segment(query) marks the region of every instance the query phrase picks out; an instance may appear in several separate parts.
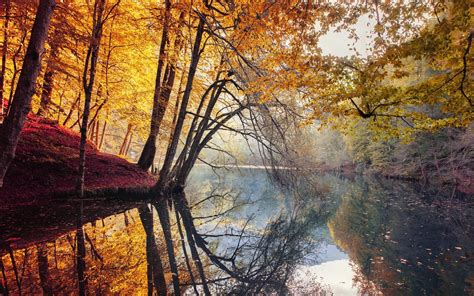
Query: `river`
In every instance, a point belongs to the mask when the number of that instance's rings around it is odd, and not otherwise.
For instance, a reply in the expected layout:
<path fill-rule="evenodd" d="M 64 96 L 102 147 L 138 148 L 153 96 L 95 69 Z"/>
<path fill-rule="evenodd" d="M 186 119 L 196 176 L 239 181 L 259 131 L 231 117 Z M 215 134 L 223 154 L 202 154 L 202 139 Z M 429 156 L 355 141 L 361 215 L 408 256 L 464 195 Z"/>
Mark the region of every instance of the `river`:
<path fill-rule="evenodd" d="M 251 168 L 213 170 L 199 166 L 192 172 L 186 188 L 186 195 L 197 232 L 214 258 L 200 249 L 200 258 L 212 294 L 367 295 L 474 295 L 474 210 L 473 197 L 456 192 L 449 188 L 439 188 L 402 181 L 359 177 L 350 179 L 330 174 L 302 175 L 298 172 L 284 171 L 279 183 L 270 179 L 265 171 Z M 56 201 L 52 204 L 27 205 L 1 210 L 0 243 L 2 289 L 12 294 L 77 294 L 82 291 L 92 295 L 146 295 L 150 290 L 151 270 L 156 272 L 156 264 L 161 264 L 168 291 L 172 289 L 172 276 L 166 250 L 167 246 L 156 210 L 148 201 L 118 200 L 105 198 L 79 201 Z M 190 295 L 203 291 L 199 284 L 194 291 L 191 282 L 200 282 L 196 265 L 187 266 L 185 256 L 191 257 L 189 246 L 185 255 L 174 209 L 170 208 L 171 228 L 182 293 Z M 149 211 L 151 220 L 144 219 L 144 212 Z M 145 233 L 145 227 L 152 227 L 153 233 Z M 152 252 L 149 242 L 153 242 L 156 251 Z M 217 259 L 223 266 L 215 265 Z"/>

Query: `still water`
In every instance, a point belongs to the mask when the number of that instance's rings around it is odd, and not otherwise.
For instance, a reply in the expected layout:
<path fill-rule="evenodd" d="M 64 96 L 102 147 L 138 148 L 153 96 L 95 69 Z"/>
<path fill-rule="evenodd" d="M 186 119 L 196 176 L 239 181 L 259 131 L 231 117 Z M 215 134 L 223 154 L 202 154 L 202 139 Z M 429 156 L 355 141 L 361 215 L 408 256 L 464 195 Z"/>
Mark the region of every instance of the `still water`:
<path fill-rule="evenodd" d="M 192 173 L 185 193 L 196 230 L 193 238 L 204 240 L 207 252 L 198 248 L 199 258 L 212 294 L 335 295 L 474 295 L 474 210 L 473 197 L 454 192 L 451 188 L 437 189 L 412 183 L 358 177 L 349 179 L 333 175 L 283 176 L 279 185 L 271 181 L 264 170 L 254 169 L 213 170 L 198 166 Z M 156 273 L 161 271 L 169 292 L 173 286 L 166 241 L 156 209 L 152 203 L 146 201 L 114 200 L 109 198 L 83 201 L 58 201 L 53 204 L 0 209 L 0 290 L 11 295 L 51 294 L 62 295 L 85 293 L 91 295 L 145 295 L 159 293 Z M 176 218 L 175 209 L 170 207 L 171 234 L 181 293 L 191 295 L 202 292 L 199 269 L 190 249 L 186 229 Z"/>

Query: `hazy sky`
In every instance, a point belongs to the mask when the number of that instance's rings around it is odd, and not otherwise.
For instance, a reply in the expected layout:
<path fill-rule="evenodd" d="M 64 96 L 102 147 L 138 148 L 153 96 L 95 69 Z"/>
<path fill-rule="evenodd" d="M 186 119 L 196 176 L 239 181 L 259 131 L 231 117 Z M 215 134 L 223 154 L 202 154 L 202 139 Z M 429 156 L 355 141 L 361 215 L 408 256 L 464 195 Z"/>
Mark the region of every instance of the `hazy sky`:
<path fill-rule="evenodd" d="M 349 40 L 349 34 L 346 32 L 339 32 L 337 33 L 333 31 L 322 37 L 320 41 L 320 45 L 322 49 L 324 54 L 329 54 L 342 57 L 345 56 L 350 56 L 354 54 L 354 51 L 349 50 L 351 49 L 353 40 Z M 374 23 L 366 16 L 362 16 L 354 27 L 355 27 L 359 39 L 356 44 L 356 48 L 359 53 L 363 56 L 367 56 L 367 50 L 370 44 L 371 38 L 367 37 L 370 33 L 370 31 L 373 27 Z"/>

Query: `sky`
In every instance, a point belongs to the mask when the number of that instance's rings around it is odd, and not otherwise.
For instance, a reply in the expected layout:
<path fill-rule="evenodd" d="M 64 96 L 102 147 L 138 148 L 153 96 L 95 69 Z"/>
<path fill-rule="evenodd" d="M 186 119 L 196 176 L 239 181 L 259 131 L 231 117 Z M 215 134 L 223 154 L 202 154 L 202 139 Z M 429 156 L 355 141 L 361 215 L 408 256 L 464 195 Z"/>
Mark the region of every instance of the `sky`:
<path fill-rule="evenodd" d="M 327 34 L 320 39 L 320 45 L 322 49 L 324 54 L 337 56 L 342 57 L 354 55 L 354 51 L 350 50 L 353 40 L 349 40 L 349 33 L 344 31 L 345 32 L 336 32 L 332 31 Z M 363 15 L 359 20 L 355 26 L 354 26 L 359 37 L 359 39 L 355 45 L 356 49 L 363 57 L 367 56 L 369 47 L 371 40 L 370 36 L 370 31 L 374 25 L 374 21 L 369 19 L 367 15 Z"/>

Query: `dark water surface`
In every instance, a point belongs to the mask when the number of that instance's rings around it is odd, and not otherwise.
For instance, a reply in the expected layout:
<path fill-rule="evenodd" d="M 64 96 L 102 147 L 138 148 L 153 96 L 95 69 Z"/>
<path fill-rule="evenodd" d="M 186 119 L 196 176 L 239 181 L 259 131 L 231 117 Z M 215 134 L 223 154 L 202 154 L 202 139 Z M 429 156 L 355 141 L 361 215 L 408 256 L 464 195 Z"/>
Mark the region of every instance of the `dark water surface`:
<path fill-rule="evenodd" d="M 350 295 L 474 295 L 474 198 L 453 192 L 450 188 L 438 189 L 400 181 L 359 178 L 351 180 L 331 175 L 322 175 L 288 178 L 284 187 L 270 182 L 264 170 L 253 169 L 212 170 L 199 166 L 191 174 L 186 194 L 197 231 L 215 258 L 200 251 L 200 257 L 213 294 L 243 294 Z M 1 260 L 0 289 L 14 295 L 48 294 L 63 295 L 78 294 L 83 291 L 90 295 L 144 295 L 158 291 L 149 282 L 152 266 L 156 266 L 158 256 L 166 281 L 168 290 L 172 290 L 172 279 L 164 236 L 155 207 L 149 202 L 104 200 L 62 201 L 46 206 L 26 206 L 0 210 L 0 252 Z M 196 266 L 191 264 L 191 275 L 186 264 L 175 213 L 173 208 L 169 213 L 171 218 L 171 228 L 182 293 L 193 295 L 192 279 L 200 283 Z M 212 263 L 220 258 L 223 268 Z M 145 219 L 147 210 L 154 219 Z M 145 228 L 154 230 L 147 234 Z"/>

